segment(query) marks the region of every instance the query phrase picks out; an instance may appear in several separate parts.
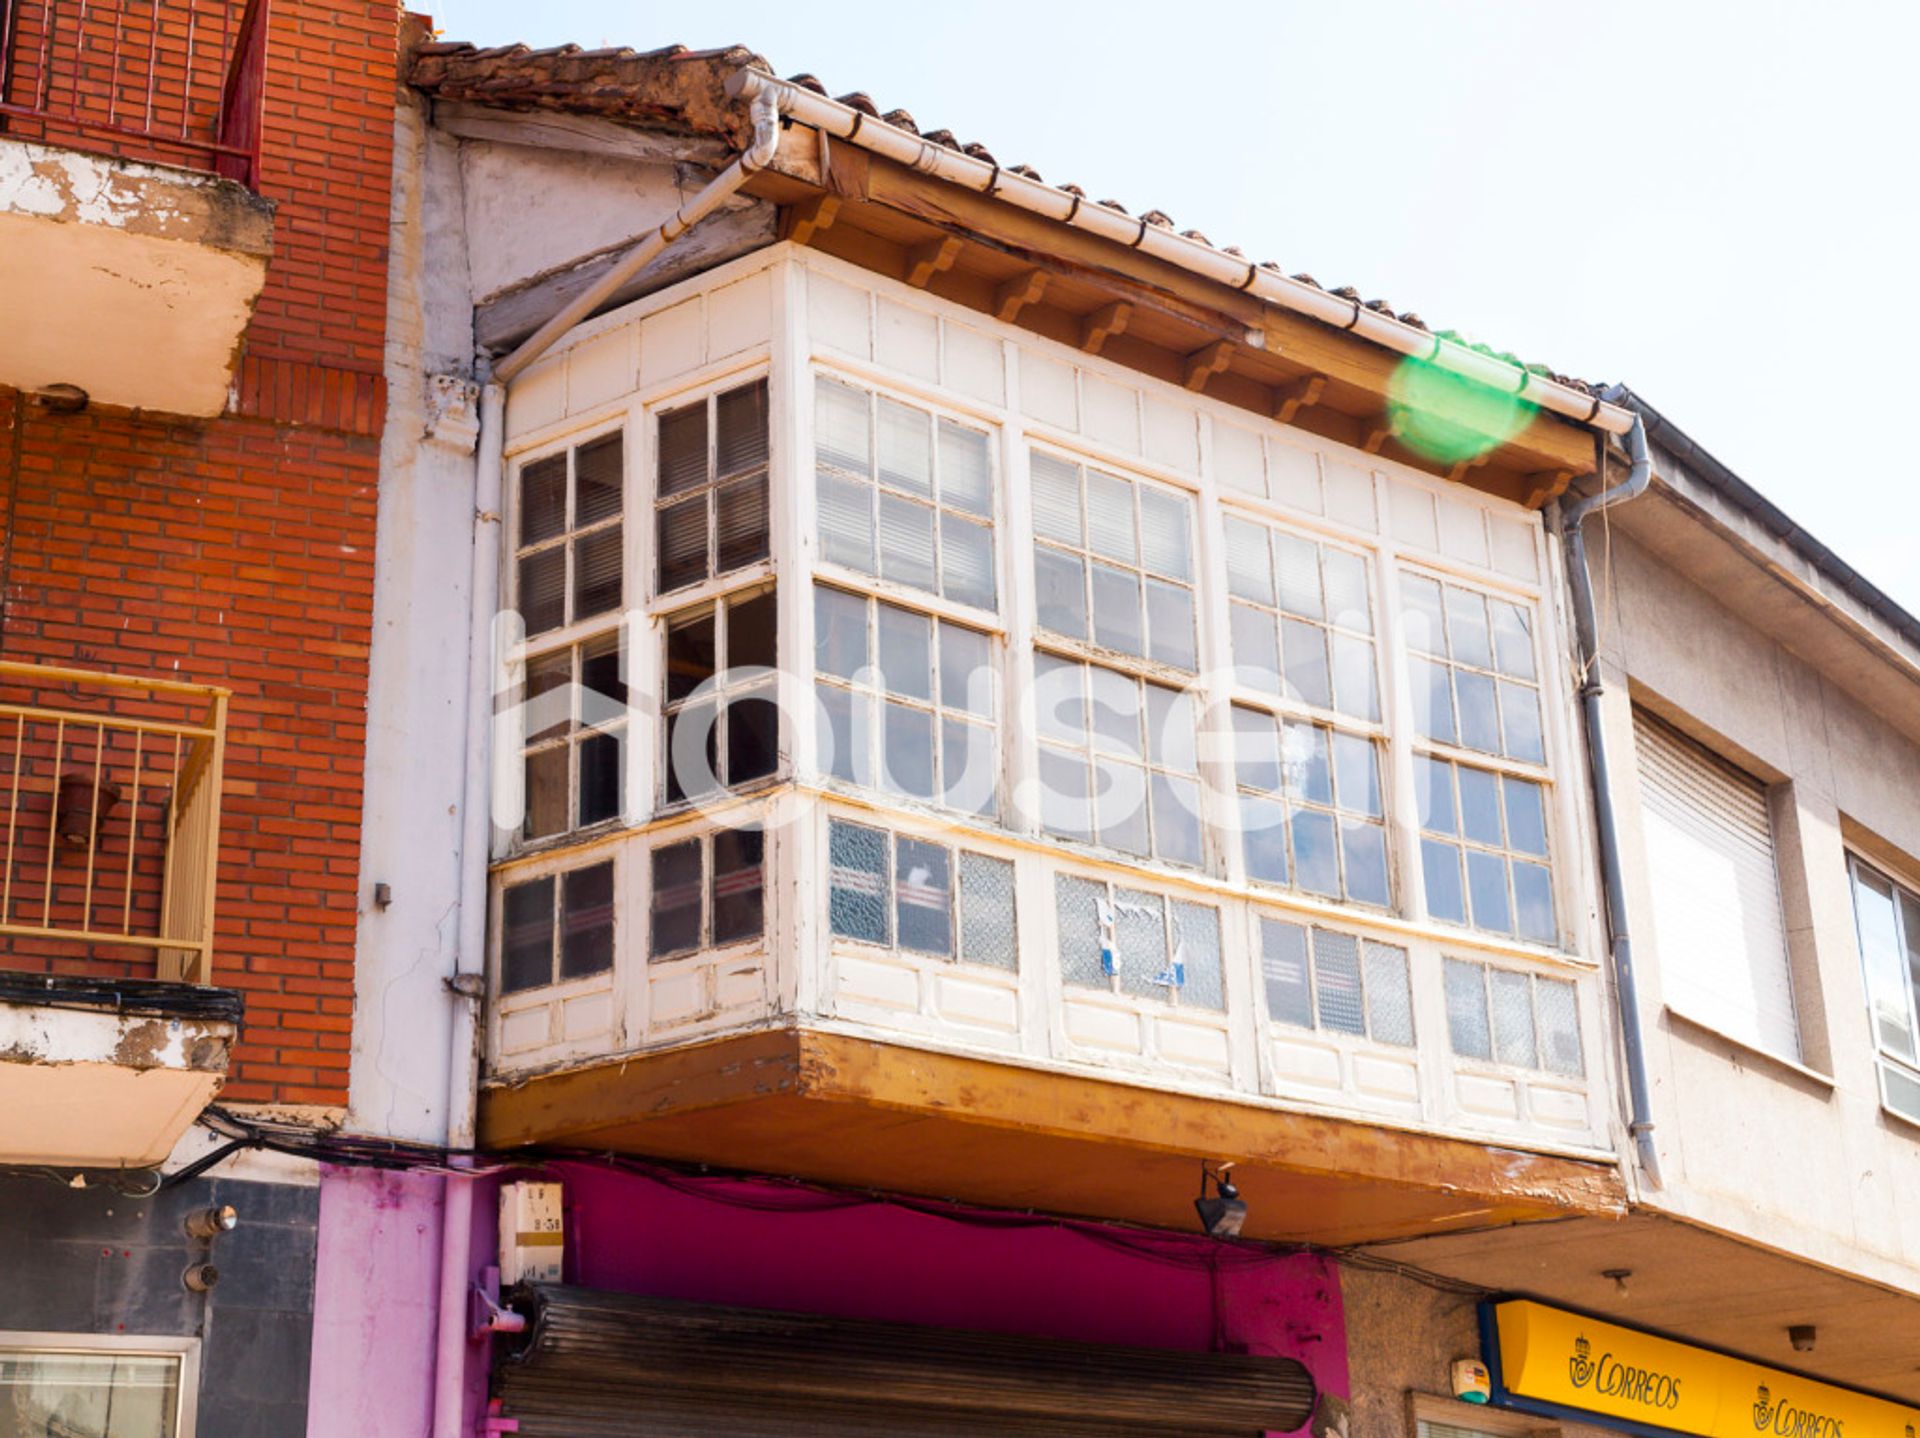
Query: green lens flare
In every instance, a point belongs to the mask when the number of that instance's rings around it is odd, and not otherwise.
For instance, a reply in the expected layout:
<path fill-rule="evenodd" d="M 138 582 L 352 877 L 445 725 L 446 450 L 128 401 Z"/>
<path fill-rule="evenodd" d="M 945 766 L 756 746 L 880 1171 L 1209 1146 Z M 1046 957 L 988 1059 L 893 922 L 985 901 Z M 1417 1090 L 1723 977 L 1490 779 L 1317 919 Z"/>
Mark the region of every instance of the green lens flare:
<path fill-rule="evenodd" d="M 1405 446 L 1430 459 L 1449 464 L 1478 459 L 1517 435 L 1533 419 L 1538 407 L 1513 394 L 1495 390 L 1422 359 L 1410 357 L 1399 362 L 1389 385 L 1388 408 L 1395 436 Z"/>

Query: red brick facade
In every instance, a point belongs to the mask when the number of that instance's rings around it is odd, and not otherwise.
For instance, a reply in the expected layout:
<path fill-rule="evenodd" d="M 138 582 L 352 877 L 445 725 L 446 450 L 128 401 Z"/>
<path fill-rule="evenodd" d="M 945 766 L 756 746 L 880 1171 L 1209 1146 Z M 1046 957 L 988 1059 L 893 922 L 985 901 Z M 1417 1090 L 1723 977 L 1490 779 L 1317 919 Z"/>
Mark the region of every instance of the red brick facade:
<path fill-rule="evenodd" d="M 227 1099 L 334 1105 L 346 1101 L 359 873 L 358 848 L 381 421 L 387 239 L 398 7 L 380 0 L 274 0 L 259 190 L 277 202 L 273 255 L 225 417 L 202 423 L 99 408 L 64 417 L 0 389 L 0 491 L 5 657 L 223 685 L 231 689 L 213 981 L 245 991 L 248 1012 Z"/>

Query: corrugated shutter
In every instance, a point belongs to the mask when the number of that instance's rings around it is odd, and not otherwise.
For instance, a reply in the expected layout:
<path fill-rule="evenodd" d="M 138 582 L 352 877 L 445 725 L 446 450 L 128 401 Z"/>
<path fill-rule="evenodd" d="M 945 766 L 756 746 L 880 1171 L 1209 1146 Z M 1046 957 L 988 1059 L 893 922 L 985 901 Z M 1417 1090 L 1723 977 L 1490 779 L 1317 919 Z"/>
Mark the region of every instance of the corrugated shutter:
<path fill-rule="evenodd" d="M 1451 1424 L 1424 1420 L 1419 1421 L 1417 1429 L 1417 1438 L 1495 1438 L 1497 1436 L 1478 1429 L 1472 1429 Z"/>
<path fill-rule="evenodd" d="M 494 1393 L 523 1438 L 840 1438 L 976 1438 L 982 1434 L 1030 1435 L 1034 1438 L 1176 1438 L 1255 1438 L 1264 1431 L 1292 1432 L 1311 1416 L 1317 1392 L 1306 1367 L 1290 1359 L 1121 1347 L 773 1311 L 703 1305 L 564 1286 L 539 1286 L 517 1292 L 514 1307 L 531 1315 L 526 1335 L 503 1344 L 494 1364 Z"/>
<path fill-rule="evenodd" d="M 1635 710 L 1635 732 L 1647 861 L 1663 988 L 1672 1007 L 1735 1038 L 1796 1061 L 1800 1053 L 1770 817 L 1764 786 L 1642 711 Z"/>

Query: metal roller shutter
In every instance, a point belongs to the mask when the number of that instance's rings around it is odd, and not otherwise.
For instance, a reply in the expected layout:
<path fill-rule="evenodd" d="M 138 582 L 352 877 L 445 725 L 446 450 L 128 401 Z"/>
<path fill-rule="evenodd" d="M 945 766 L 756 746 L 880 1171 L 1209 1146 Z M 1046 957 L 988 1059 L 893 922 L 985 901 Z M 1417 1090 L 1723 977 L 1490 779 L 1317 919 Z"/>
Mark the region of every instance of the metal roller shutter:
<path fill-rule="evenodd" d="M 1663 989 L 1672 1008 L 1761 1049 L 1797 1060 L 1800 1053 L 1770 816 L 1764 786 L 1643 711 L 1635 710 L 1635 735 L 1646 853 Z"/>
<path fill-rule="evenodd" d="M 1317 1393 L 1305 1366 L 1288 1359 L 1120 1347 L 773 1311 L 692 1304 L 567 1286 L 537 1286 L 517 1292 L 513 1306 L 530 1317 L 526 1334 L 503 1342 L 494 1365 L 494 1393 L 523 1438 L 816 1438 L 887 1434 L 892 1438 L 974 1438 L 984 1433 L 1052 1438 L 1118 1438 L 1119 1434 L 1238 1438 L 1299 1428 L 1311 1415 Z"/>

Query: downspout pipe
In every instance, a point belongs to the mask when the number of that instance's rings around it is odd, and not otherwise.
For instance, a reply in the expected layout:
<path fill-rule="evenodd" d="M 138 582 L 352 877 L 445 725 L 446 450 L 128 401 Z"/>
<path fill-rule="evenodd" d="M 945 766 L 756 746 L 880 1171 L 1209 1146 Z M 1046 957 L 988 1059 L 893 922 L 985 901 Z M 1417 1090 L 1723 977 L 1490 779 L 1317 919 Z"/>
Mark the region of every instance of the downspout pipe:
<path fill-rule="evenodd" d="M 1643 1172 L 1656 1188 L 1662 1183 L 1655 1140 L 1641 1018 L 1628 917 L 1617 821 L 1604 732 L 1596 605 L 1584 538 L 1583 522 L 1593 515 L 1636 498 L 1649 487 L 1653 470 L 1643 419 L 1636 413 L 1624 439 L 1631 466 L 1626 480 L 1575 503 L 1563 512 L 1561 526 L 1566 553 L 1581 678 L 1579 693 L 1592 784 L 1603 886 L 1605 893 L 1618 1018 L 1622 1038 L 1630 1111 L 1628 1126 Z M 1617 385 L 1606 393 L 1610 402 L 1624 393 Z"/>
<path fill-rule="evenodd" d="M 640 241 L 594 284 L 551 317 L 489 373 L 484 355 L 476 366 L 482 380 L 479 435 L 476 444 L 465 726 L 466 767 L 463 791 L 459 925 L 454 970 L 448 981 L 457 1002 L 449 1051 L 446 1130 L 448 1147 L 467 1150 L 475 1141 L 480 1007 L 484 993 L 488 871 L 490 858 L 494 643 L 501 567 L 506 386 L 697 223 L 717 209 L 773 158 L 779 139 L 780 96 L 769 92 L 749 96 L 753 138 L 749 148 Z M 443 1202 L 432 1426 L 432 1438 L 463 1438 L 464 1399 L 470 1345 L 469 1296 L 474 1180 L 449 1176 Z"/>

